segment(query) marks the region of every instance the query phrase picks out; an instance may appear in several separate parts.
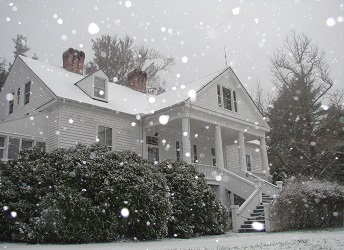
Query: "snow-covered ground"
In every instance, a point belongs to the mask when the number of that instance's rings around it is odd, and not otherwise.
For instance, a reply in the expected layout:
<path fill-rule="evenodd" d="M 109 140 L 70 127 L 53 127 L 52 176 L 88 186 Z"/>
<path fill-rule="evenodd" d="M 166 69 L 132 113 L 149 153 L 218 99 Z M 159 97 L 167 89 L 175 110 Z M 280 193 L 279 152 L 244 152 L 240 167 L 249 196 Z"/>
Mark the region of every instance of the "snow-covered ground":
<path fill-rule="evenodd" d="M 228 233 L 224 235 L 203 237 L 188 239 L 165 239 L 160 241 L 138 242 L 121 242 L 94 244 L 68 245 L 29 245 L 23 244 L 1 243 L 0 248 L 1 249 L 50 250 L 114 250 L 118 249 L 125 250 L 158 250 L 167 249 L 172 250 L 179 249 L 198 250 L 205 249 L 209 250 L 242 249 L 310 249 L 314 250 L 319 249 L 344 249 L 344 227 L 335 229 L 310 231 L 297 231 L 277 233 L 256 233 L 246 234 Z"/>

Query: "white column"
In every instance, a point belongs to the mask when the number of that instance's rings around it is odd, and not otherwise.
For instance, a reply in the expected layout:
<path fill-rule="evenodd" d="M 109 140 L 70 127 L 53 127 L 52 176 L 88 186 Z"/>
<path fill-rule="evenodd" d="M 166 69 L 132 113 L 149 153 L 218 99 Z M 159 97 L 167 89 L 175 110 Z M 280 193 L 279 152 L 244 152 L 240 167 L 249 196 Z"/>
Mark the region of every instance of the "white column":
<path fill-rule="evenodd" d="M 191 151 L 190 132 L 190 120 L 188 117 L 184 117 L 183 119 L 182 117 L 182 134 L 183 160 L 184 161 L 190 164 L 191 162 Z"/>
<path fill-rule="evenodd" d="M 238 134 L 239 152 L 239 156 L 240 172 L 245 173 L 247 171 L 246 158 L 246 152 L 245 147 L 244 136 L 243 132 L 240 132 L 239 130 Z"/>
<path fill-rule="evenodd" d="M 266 141 L 264 137 L 260 138 L 260 149 L 262 165 L 263 173 L 268 176 L 269 175 L 270 175 L 269 169 L 268 158 L 267 152 Z"/>
<path fill-rule="evenodd" d="M 223 151 L 222 142 L 221 127 L 217 125 L 215 127 L 215 152 L 216 162 L 216 166 L 221 169 L 224 169 L 224 164 Z"/>

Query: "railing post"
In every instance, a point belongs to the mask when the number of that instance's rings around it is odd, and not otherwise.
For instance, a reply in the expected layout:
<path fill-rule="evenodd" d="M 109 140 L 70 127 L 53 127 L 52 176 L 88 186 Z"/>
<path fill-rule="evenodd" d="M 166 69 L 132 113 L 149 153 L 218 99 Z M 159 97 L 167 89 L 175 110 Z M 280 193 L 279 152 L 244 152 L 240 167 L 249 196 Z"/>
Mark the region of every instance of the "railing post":
<path fill-rule="evenodd" d="M 238 230 L 240 226 L 241 225 L 237 225 L 238 221 L 237 218 L 237 214 L 239 207 L 239 205 L 233 205 L 231 206 L 232 222 L 233 232 L 238 232 Z"/>
<path fill-rule="evenodd" d="M 278 189 L 282 189 L 283 187 L 283 181 L 276 181 L 276 186 L 277 184 Z"/>
<path fill-rule="evenodd" d="M 259 198 L 260 203 L 262 203 L 262 187 L 261 180 L 259 179 L 254 179 L 255 187 L 257 189 L 259 189 L 259 194 L 258 192 Z"/>
<path fill-rule="evenodd" d="M 263 205 L 264 209 L 265 225 L 265 231 L 268 232 L 272 232 L 270 217 L 270 212 L 271 204 L 269 203 L 264 203 Z"/>

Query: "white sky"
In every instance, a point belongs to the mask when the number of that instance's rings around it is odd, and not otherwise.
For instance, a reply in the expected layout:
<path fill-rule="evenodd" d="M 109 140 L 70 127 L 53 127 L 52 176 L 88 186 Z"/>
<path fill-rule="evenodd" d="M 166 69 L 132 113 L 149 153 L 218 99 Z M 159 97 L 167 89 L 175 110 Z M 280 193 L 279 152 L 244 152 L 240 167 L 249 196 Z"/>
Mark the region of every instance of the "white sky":
<path fill-rule="evenodd" d="M 326 52 L 328 62 L 332 69 L 332 76 L 335 80 L 335 87 L 344 89 L 344 0 L 267 0 L 263 1 L 247 0 L 234 1 L 224 0 L 133 0 L 129 1 L 107 0 L 96 1 L 92 0 L 44 0 L 0 0 L 0 57 L 5 57 L 9 62 L 13 61 L 12 53 L 14 49 L 12 39 L 18 34 L 28 34 L 28 43 L 31 48 L 28 57 L 35 52 L 40 60 L 62 67 L 62 54 L 69 46 L 86 52 L 86 61 L 90 61 L 93 56 L 91 39 L 95 39 L 103 34 L 117 35 L 121 37 L 127 34 L 136 38 L 137 45 L 144 44 L 148 47 L 158 49 L 166 55 L 170 55 L 176 59 L 176 63 L 171 72 L 164 76 L 168 89 L 225 68 L 224 47 L 226 48 L 228 65 L 230 65 L 250 93 L 259 79 L 266 90 L 272 90 L 271 77 L 268 70 L 269 62 L 267 56 L 283 45 L 283 39 L 288 32 L 293 29 L 300 33 L 305 33 Z M 98 34 L 89 34 L 88 29 L 90 23 L 96 23 L 99 28 Z M 181 62 L 183 57 L 189 58 L 186 63 Z"/>

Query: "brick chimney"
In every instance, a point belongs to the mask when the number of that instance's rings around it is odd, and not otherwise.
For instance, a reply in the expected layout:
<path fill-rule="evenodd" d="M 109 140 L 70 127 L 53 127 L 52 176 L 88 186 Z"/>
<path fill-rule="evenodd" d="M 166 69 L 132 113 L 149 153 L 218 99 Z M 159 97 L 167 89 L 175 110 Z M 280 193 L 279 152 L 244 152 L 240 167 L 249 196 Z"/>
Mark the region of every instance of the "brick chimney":
<path fill-rule="evenodd" d="M 134 90 L 144 93 L 146 93 L 147 74 L 147 73 L 138 69 L 136 69 L 127 74 L 128 82 L 128 87 L 132 88 Z"/>
<path fill-rule="evenodd" d="M 63 56 L 63 68 L 64 68 L 69 71 L 72 72 L 83 75 L 84 64 L 85 58 L 85 54 L 83 51 L 79 51 L 75 49 L 71 48 L 70 48 L 64 52 L 62 58 Z"/>

